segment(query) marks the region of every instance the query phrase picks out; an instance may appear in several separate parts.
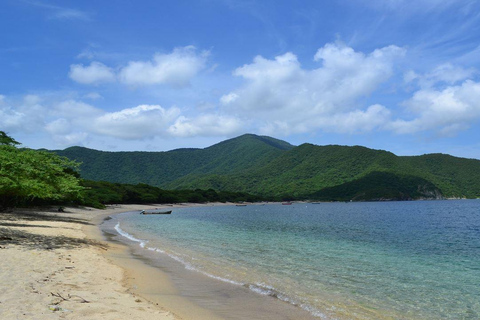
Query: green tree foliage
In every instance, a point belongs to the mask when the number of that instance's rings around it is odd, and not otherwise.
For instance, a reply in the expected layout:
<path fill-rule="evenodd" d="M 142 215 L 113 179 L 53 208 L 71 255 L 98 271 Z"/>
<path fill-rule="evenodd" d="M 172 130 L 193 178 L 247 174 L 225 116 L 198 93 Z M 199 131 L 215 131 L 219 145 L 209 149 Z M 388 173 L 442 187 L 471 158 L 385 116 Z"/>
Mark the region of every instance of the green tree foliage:
<path fill-rule="evenodd" d="M 82 204 L 98 208 L 102 208 L 107 204 L 116 204 L 120 203 L 141 204 L 182 203 L 229 202 L 249 201 L 250 202 L 263 200 L 263 198 L 245 193 L 227 192 L 218 192 L 212 189 L 206 190 L 197 189 L 195 190 L 165 190 L 144 184 L 135 184 L 137 185 L 127 184 L 113 183 L 102 181 L 95 181 L 85 180 L 80 183 L 86 188 L 83 192 L 83 202 Z"/>
<path fill-rule="evenodd" d="M 440 190 L 430 182 L 418 177 L 407 175 L 398 175 L 386 172 L 372 172 L 362 178 L 332 187 L 328 187 L 312 194 L 308 198 L 313 200 L 334 201 L 363 201 L 367 200 L 371 201 L 376 200 L 402 200 L 425 199 L 436 199 L 441 195 Z"/>
<path fill-rule="evenodd" d="M 4 131 L 0 131 L 0 145 L 8 145 L 13 146 L 21 144 L 15 140 L 11 137 L 7 135 Z"/>
<path fill-rule="evenodd" d="M 67 159 L 45 151 L 37 151 L 29 149 L 20 149 L 13 146 L 19 143 L 6 135 L 1 135 L 2 141 L 0 145 L 0 207 L 7 207 L 56 202 L 56 203 L 72 201 L 79 199 L 82 188 L 74 171 L 78 164 Z"/>
<path fill-rule="evenodd" d="M 204 149 L 179 149 L 166 152 L 105 152 L 79 147 L 72 147 L 55 153 L 81 163 L 80 169 L 83 179 L 133 184 L 142 183 L 169 189 L 180 187 L 178 183 L 174 186 L 168 184 L 174 181 L 189 176 L 195 177 L 210 174 L 231 174 L 244 171 L 246 169 L 261 166 L 280 155 L 286 150 L 294 147 L 283 141 L 270 138 L 248 134 L 237 138 L 225 141 Z M 206 189 L 200 186 L 198 188 Z"/>
<path fill-rule="evenodd" d="M 321 190 L 345 185 L 350 182 L 363 181 L 361 186 L 367 187 L 363 182 L 376 183 L 376 179 L 361 180 L 373 172 L 386 172 L 398 178 L 407 175 L 425 180 L 435 187 L 445 197 L 476 198 L 480 197 L 480 160 L 464 159 L 442 154 L 432 154 L 412 157 L 398 156 L 390 152 L 357 146 L 352 147 L 333 145 L 321 146 L 306 144 L 295 147 L 285 142 L 271 138 L 253 135 L 245 135 L 202 149 L 182 149 L 165 152 L 105 152 L 76 147 L 57 152 L 62 155 L 83 163 L 81 167 L 82 178 L 134 184 L 144 183 L 165 189 L 186 190 L 194 189 L 237 192 L 261 195 L 270 199 L 305 199 Z M 366 193 L 376 197 L 386 198 L 405 192 L 399 189 L 401 185 L 393 183 L 394 179 L 386 179 L 393 186 L 378 188 L 385 196 L 378 196 L 378 192 Z M 416 183 L 416 181 L 403 179 L 402 181 Z M 423 196 L 411 193 L 414 198 Z M 391 188 L 397 188 L 393 194 Z"/>

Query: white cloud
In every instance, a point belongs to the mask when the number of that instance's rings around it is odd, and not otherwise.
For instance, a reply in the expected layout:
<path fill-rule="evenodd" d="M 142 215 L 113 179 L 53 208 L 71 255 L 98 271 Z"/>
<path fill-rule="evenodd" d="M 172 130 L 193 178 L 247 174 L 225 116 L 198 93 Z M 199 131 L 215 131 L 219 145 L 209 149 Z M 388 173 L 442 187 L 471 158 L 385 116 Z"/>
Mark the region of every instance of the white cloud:
<path fill-rule="evenodd" d="M 69 120 L 62 118 L 58 118 L 45 125 L 45 130 L 51 137 L 57 146 L 66 147 L 74 145 L 83 145 L 83 143 L 88 137 L 88 132 L 78 131 L 78 127 L 74 126 Z"/>
<path fill-rule="evenodd" d="M 103 113 L 103 111 L 89 104 L 79 101 L 68 99 L 54 104 L 49 113 L 51 117 L 62 117 L 70 120 L 77 121 L 81 121 L 86 119 L 90 119 Z"/>
<path fill-rule="evenodd" d="M 2 106 L 0 109 L 0 127 L 4 130 L 9 130 L 16 129 L 22 126 L 22 123 L 24 123 L 24 119 L 27 118 L 25 114 L 14 109 L 10 107 L 6 107 Z"/>
<path fill-rule="evenodd" d="M 423 75 L 420 75 L 411 70 L 404 74 L 404 78 L 405 82 L 409 83 L 410 82 L 417 81 L 419 86 L 423 88 L 427 88 L 432 87 L 439 84 L 443 84 L 452 85 L 470 78 L 474 76 L 478 72 L 473 68 L 468 68 L 468 69 L 458 66 L 456 66 L 450 63 L 446 63 L 438 66 L 430 72 Z"/>
<path fill-rule="evenodd" d="M 74 145 L 83 145 L 88 141 L 113 141 L 117 143 L 122 143 L 128 140 L 134 141 L 157 138 L 175 137 L 214 136 L 224 136 L 239 132 L 243 127 L 241 121 L 235 118 L 207 112 L 201 116 L 185 117 L 178 107 L 164 108 L 158 105 L 140 105 L 111 112 L 107 112 L 87 103 L 71 99 L 62 100 L 61 97 L 50 95 L 27 95 L 12 104 L 6 96 L 0 96 L 0 129 L 13 134 L 28 133 L 54 142 L 56 146 L 62 148 Z M 51 146 L 41 146 L 51 148 Z"/>
<path fill-rule="evenodd" d="M 46 131 L 52 134 L 57 135 L 61 135 L 69 133 L 71 129 L 71 125 L 68 120 L 67 120 L 63 118 L 59 118 L 59 119 L 54 120 L 49 123 L 47 123 L 45 127 Z"/>
<path fill-rule="evenodd" d="M 234 75 L 244 78 L 247 82 L 241 87 L 223 96 L 220 101 L 227 109 L 257 119 L 265 132 L 272 134 L 283 134 L 303 132 L 319 129 L 331 131 L 345 131 L 358 132 L 372 129 L 379 125 L 372 115 L 378 115 L 384 121 L 388 113 L 385 107 L 373 106 L 363 109 L 359 104 L 360 99 L 368 96 L 393 75 L 394 61 L 404 55 L 405 50 L 395 46 L 390 46 L 376 50 L 369 54 L 358 52 L 342 44 L 328 44 L 318 50 L 313 59 L 322 64 L 318 69 L 303 69 L 294 53 L 287 53 L 272 60 L 257 56 L 251 64 L 245 65 L 235 70 Z M 365 124 L 366 119 L 370 120 L 372 124 Z M 360 117 L 358 121 L 352 120 L 356 116 Z"/>
<path fill-rule="evenodd" d="M 182 137 L 205 136 L 226 136 L 240 131 L 242 127 L 242 123 L 239 119 L 232 117 L 213 114 L 205 114 L 191 119 L 183 116 L 179 117 L 173 125 L 168 128 L 168 132 L 173 136 Z"/>
<path fill-rule="evenodd" d="M 57 145 L 63 147 L 74 146 L 83 145 L 86 140 L 88 139 L 89 135 L 87 132 L 71 132 L 73 133 L 52 136 L 53 139 Z"/>
<path fill-rule="evenodd" d="M 368 132 L 377 129 L 382 129 L 390 120 L 391 112 L 385 107 L 379 104 L 370 106 L 365 110 L 356 110 L 342 114 L 343 113 L 336 114 L 329 118 L 322 119 L 324 122 L 322 126 L 328 131 L 342 133 L 355 133 Z"/>
<path fill-rule="evenodd" d="M 187 47 L 175 48 L 172 53 L 166 54 L 156 54 L 151 61 L 132 61 L 120 71 L 119 77 L 122 82 L 129 85 L 142 85 L 167 84 L 176 87 L 184 87 L 188 85 L 193 77 L 200 71 L 205 68 L 207 58 L 209 53 L 205 51 L 198 54 L 194 46 L 188 46 Z"/>
<path fill-rule="evenodd" d="M 40 129 L 44 123 L 44 116 L 46 113 L 46 109 L 40 104 L 40 98 L 35 95 L 26 95 L 19 103 L 9 103 L 4 95 L 0 102 L 0 127 L 3 130 L 15 132 L 19 132 L 19 131 L 32 133 Z"/>
<path fill-rule="evenodd" d="M 226 105 L 230 104 L 238 98 L 238 95 L 234 93 L 228 93 L 230 94 L 223 95 L 220 99 L 221 104 Z"/>
<path fill-rule="evenodd" d="M 115 75 L 114 70 L 99 62 L 94 61 L 88 66 L 84 66 L 80 64 L 75 64 L 70 66 L 69 77 L 73 80 L 79 83 L 86 84 L 97 84 L 107 82 L 111 82 L 115 81 L 116 76 Z"/>
<path fill-rule="evenodd" d="M 415 117 L 411 120 L 405 120 L 401 119 L 394 121 L 389 125 L 389 129 L 402 134 L 410 134 L 422 131 L 427 131 L 431 130 L 442 135 L 451 135 L 459 131 L 468 128 L 472 123 L 477 122 L 480 118 L 480 83 L 469 80 L 465 80 L 461 85 L 455 86 L 450 86 L 442 90 L 428 89 L 423 89 L 416 92 L 413 97 L 404 103 L 408 111 Z"/>
<path fill-rule="evenodd" d="M 98 133 L 109 136 L 125 139 L 141 139 L 155 136 L 156 135 L 165 135 L 166 128 L 180 115 L 180 110 L 175 107 L 169 109 L 165 109 L 158 105 L 139 105 L 139 106 L 122 110 L 117 112 L 106 113 L 94 119 L 92 125 L 91 129 Z"/>
<path fill-rule="evenodd" d="M 41 101 L 42 100 L 40 96 L 31 94 L 24 96 L 23 101 L 26 106 L 31 106 L 38 105 Z"/>

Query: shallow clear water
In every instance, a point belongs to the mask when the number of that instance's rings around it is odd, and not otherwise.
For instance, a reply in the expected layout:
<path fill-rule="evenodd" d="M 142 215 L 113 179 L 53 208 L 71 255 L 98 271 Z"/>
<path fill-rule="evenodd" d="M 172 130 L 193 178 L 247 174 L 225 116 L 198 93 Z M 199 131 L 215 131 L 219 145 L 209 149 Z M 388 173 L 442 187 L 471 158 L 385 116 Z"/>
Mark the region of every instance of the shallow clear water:
<path fill-rule="evenodd" d="M 302 308 L 321 318 L 330 319 L 344 318 L 367 319 L 480 319 L 480 200 L 475 200 L 453 201 L 295 204 L 290 206 L 275 205 L 222 206 L 174 209 L 172 215 L 155 215 L 123 214 L 115 217 L 117 230 L 137 240 L 148 249 L 168 254 L 188 267 L 221 280 L 247 287 L 259 294 L 270 295 Z"/>

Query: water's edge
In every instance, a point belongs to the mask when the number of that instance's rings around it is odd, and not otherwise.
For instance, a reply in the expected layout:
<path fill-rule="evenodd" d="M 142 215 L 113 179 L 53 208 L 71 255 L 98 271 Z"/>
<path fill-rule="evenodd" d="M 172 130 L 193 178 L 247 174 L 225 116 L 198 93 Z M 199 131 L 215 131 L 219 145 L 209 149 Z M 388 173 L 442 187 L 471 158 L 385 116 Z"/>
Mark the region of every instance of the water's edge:
<path fill-rule="evenodd" d="M 170 255 L 158 248 L 148 247 L 145 241 L 137 238 L 122 230 L 115 216 L 122 214 L 130 214 L 125 212 L 109 216 L 110 219 L 105 219 L 100 227 L 107 241 L 121 244 L 127 247 L 131 259 L 136 260 L 150 268 L 153 268 L 167 275 L 185 304 L 188 304 L 188 308 L 195 306 L 200 310 L 209 314 L 206 318 L 200 318 L 198 311 L 188 313 L 194 316 L 192 318 L 177 309 L 185 309 L 178 305 L 170 311 L 181 315 L 182 319 L 268 319 L 296 319 L 300 320 L 329 319 L 317 311 L 309 310 L 308 306 L 300 306 L 292 303 L 283 295 L 270 288 L 236 282 L 228 279 L 201 272 L 192 268 L 178 257 Z M 155 285 L 155 281 L 150 279 L 148 290 L 144 290 L 139 286 L 135 284 L 137 291 L 145 291 L 141 294 L 148 296 L 149 300 L 155 300 L 163 290 L 160 286 Z M 139 273 L 133 270 L 134 275 Z M 165 305 L 168 310 L 172 308 Z M 145 293 L 150 291 L 150 295 Z"/>

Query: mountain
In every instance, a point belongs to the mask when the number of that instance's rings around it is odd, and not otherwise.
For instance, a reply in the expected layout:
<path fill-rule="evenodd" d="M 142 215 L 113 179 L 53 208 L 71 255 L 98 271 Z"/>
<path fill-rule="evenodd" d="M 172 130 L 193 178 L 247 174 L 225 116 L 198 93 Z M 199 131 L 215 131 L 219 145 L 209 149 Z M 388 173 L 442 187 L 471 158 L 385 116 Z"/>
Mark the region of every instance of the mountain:
<path fill-rule="evenodd" d="M 268 137 L 247 134 L 236 138 L 224 141 L 204 149 L 179 149 L 166 152 L 104 152 L 81 147 L 74 147 L 53 151 L 57 154 L 82 163 L 80 168 L 82 177 L 89 180 L 125 183 L 143 183 L 164 188 L 174 181 L 188 175 L 201 176 L 207 174 L 231 174 L 262 165 L 277 157 L 286 150 L 292 149 L 293 146 L 283 141 Z"/>
<path fill-rule="evenodd" d="M 358 146 L 351 147 L 334 145 L 320 146 L 309 144 L 303 144 L 295 147 L 283 141 L 268 137 L 248 134 L 224 141 L 204 149 L 181 149 L 165 152 L 106 152 L 77 147 L 54 152 L 71 159 L 82 162 L 81 175 L 86 179 L 128 183 L 144 183 L 167 189 L 209 189 L 252 193 L 274 198 L 333 200 L 340 200 L 433 199 L 445 197 L 461 198 L 465 197 L 472 198 L 480 197 L 480 160 L 459 158 L 442 154 L 432 154 L 420 156 L 397 156 L 390 152 Z"/>

